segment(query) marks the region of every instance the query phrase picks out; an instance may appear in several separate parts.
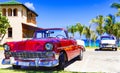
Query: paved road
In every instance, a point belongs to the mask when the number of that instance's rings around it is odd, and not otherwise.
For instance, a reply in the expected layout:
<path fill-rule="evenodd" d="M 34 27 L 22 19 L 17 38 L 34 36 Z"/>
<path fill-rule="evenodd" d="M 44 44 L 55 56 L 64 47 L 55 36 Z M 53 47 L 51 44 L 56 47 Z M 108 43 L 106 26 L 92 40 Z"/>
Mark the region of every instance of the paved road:
<path fill-rule="evenodd" d="M 80 72 L 120 72 L 120 51 L 115 51 L 117 52 L 113 51 L 101 51 L 87 50 L 88 51 L 84 52 L 84 59 L 81 61 L 76 60 L 76 61 L 74 60 L 69 63 L 71 64 L 67 64 L 69 65 L 65 68 L 65 71 L 69 71 Z M 0 68 L 7 68 L 12 66 L 10 65 L 5 66 L 0 64 Z M 1 53 L 0 58 L 0 63 L 3 57 L 3 51 L 0 51 L 0 55 Z"/>
<path fill-rule="evenodd" d="M 120 72 L 120 51 L 115 51 L 117 52 L 113 51 L 96 51 L 90 50 L 85 52 L 84 53 L 84 59 L 81 61 L 76 61 L 65 68 L 65 70 L 69 71 L 82 72 Z"/>

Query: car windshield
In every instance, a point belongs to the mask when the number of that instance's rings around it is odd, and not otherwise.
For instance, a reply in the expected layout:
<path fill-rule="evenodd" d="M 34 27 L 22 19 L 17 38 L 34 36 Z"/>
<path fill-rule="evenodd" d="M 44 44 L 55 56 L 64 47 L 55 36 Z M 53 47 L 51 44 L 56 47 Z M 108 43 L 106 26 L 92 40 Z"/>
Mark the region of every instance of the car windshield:
<path fill-rule="evenodd" d="M 114 40 L 114 37 L 111 37 L 107 36 L 105 37 L 101 37 L 102 40 Z"/>
<path fill-rule="evenodd" d="M 64 30 L 56 30 L 50 29 L 52 30 L 48 30 L 44 29 L 46 30 L 41 30 L 36 32 L 35 38 L 39 38 L 37 39 L 42 38 L 67 38 L 66 34 Z"/>

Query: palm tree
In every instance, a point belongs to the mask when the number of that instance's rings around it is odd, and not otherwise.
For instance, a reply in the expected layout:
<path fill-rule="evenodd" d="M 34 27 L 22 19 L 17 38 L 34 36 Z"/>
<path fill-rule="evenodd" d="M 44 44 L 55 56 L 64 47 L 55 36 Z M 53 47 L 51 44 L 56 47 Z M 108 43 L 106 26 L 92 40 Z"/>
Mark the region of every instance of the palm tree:
<path fill-rule="evenodd" d="M 117 40 L 118 45 L 119 44 L 120 36 L 120 22 L 116 22 L 114 26 L 113 27 L 113 35 L 116 36 Z"/>
<path fill-rule="evenodd" d="M 105 24 L 104 28 L 107 34 L 113 35 L 113 27 L 115 23 L 115 17 L 113 15 L 109 14 L 106 18 L 105 20 Z"/>
<path fill-rule="evenodd" d="M 2 16 L 1 12 L 0 15 L 0 38 L 2 34 L 6 34 L 6 30 L 10 27 L 8 19 L 4 16 Z"/>
<path fill-rule="evenodd" d="M 74 26 L 76 26 L 76 30 L 77 30 L 80 36 L 80 39 L 84 28 L 84 26 L 79 23 L 78 23 Z"/>
<path fill-rule="evenodd" d="M 96 25 L 97 23 L 96 30 L 96 32 L 99 33 L 97 34 L 101 36 L 104 32 L 103 23 L 104 25 L 104 17 L 101 15 L 98 16 L 90 21 L 91 24 L 95 23 Z"/>
<path fill-rule="evenodd" d="M 89 28 L 92 26 L 84 26 L 83 34 L 84 34 L 88 42 L 88 46 L 90 46 L 90 42 L 92 30 Z"/>
<path fill-rule="evenodd" d="M 94 44 L 95 47 L 97 45 L 95 43 L 98 37 L 95 33 L 94 30 L 91 37 L 91 38 Z"/>
<path fill-rule="evenodd" d="M 114 34 L 116 37 L 119 44 L 120 38 L 120 30 L 119 26 L 120 28 L 120 23 L 117 22 L 116 24 L 118 24 L 114 26 Z M 113 8 L 119 9 L 117 10 L 119 11 L 115 14 L 118 18 L 120 15 L 120 3 L 114 3 L 110 6 Z M 119 29 L 118 30 L 118 28 L 119 28 Z"/>
<path fill-rule="evenodd" d="M 67 28 L 68 32 L 72 33 L 73 36 L 73 38 L 76 31 L 76 27 L 73 25 L 69 27 L 68 25 Z"/>
<path fill-rule="evenodd" d="M 120 9 L 119 11 L 120 7 L 120 4 L 118 3 L 114 3 L 110 6 L 113 8 L 119 9 L 118 10 L 118 12 L 114 15 L 119 16 L 120 16 Z"/>

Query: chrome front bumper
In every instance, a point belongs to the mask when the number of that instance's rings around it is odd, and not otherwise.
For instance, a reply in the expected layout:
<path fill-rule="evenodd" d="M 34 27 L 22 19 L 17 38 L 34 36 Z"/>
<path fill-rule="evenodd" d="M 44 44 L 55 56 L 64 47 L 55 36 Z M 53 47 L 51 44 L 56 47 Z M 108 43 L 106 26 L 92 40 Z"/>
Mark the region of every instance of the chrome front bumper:
<path fill-rule="evenodd" d="M 9 59 L 3 59 L 2 62 L 3 65 L 9 64 L 10 66 L 10 64 L 13 65 L 26 66 L 38 66 L 49 67 L 53 67 L 58 65 L 59 61 L 57 59 L 48 61 L 46 60 L 47 61 L 42 61 L 38 58 L 35 58 L 34 61 L 22 61 L 16 60 L 12 57 Z"/>
<path fill-rule="evenodd" d="M 13 65 L 28 66 L 38 66 L 49 67 L 53 67 L 58 65 L 59 63 L 59 54 L 54 53 L 54 57 L 55 55 L 54 59 L 48 58 L 20 58 L 16 60 L 14 57 L 10 57 L 10 59 L 3 59 L 2 62 L 3 65 L 9 64 L 10 66 L 10 64 Z"/>
<path fill-rule="evenodd" d="M 109 45 L 100 45 L 100 48 L 117 48 L 117 46 L 113 44 L 114 45 L 111 44 L 107 44 Z"/>

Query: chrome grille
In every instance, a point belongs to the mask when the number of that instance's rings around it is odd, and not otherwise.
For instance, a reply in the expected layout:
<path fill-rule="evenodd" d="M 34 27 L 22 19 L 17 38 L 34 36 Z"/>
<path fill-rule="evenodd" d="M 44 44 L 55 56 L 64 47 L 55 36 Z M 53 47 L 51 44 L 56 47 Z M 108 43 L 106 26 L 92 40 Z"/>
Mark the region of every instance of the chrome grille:
<path fill-rule="evenodd" d="M 52 56 L 53 56 L 53 52 L 11 52 L 11 56 L 19 58 L 46 58 Z"/>

